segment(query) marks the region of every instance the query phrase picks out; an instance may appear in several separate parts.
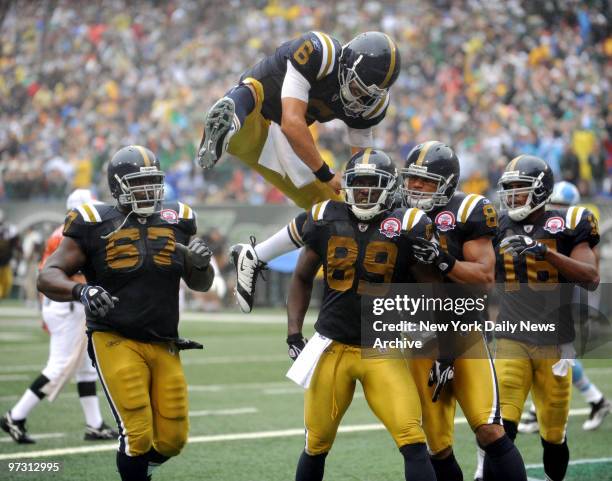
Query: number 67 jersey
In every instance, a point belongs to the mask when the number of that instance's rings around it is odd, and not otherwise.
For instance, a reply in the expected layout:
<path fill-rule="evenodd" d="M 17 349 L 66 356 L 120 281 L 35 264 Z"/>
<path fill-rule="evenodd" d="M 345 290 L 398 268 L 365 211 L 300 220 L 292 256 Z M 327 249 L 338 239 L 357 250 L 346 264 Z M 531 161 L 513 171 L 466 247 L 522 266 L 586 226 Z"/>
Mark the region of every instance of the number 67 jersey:
<path fill-rule="evenodd" d="M 185 204 L 178 202 L 164 203 L 161 210 L 147 217 L 121 213 L 115 205 L 87 203 L 69 212 L 66 217 L 63 234 L 77 242 L 86 257 L 85 265 L 82 270 L 89 284 L 101 286 L 120 300 L 105 318 L 97 318 L 87 311 L 87 328 L 96 331 L 115 331 L 126 337 L 142 341 L 155 341 L 178 337 L 178 295 L 180 279 L 184 269 L 183 254 L 176 249 L 176 243 L 187 244 L 196 231 L 196 219 L 193 210 Z"/>
<path fill-rule="evenodd" d="M 498 321 L 508 321 L 515 325 L 520 321 L 529 321 L 546 324 L 547 319 L 553 322 L 562 322 L 552 336 L 550 332 L 526 331 L 518 329 L 513 333 L 502 331 L 495 336 L 541 345 L 560 344 L 573 341 L 574 335 L 570 309 L 566 309 L 572 301 L 573 285 L 551 264 L 545 260 L 532 255 L 514 257 L 510 254 L 501 252 L 500 243 L 504 238 L 514 235 L 525 235 L 544 244 L 550 249 L 568 257 L 578 244 L 585 242 L 592 248 L 599 243 L 598 225 L 595 216 L 585 207 L 572 206 L 566 209 L 547 210 L 533 223 L 512 221 L 506 213 L 500 216 L 498 235 L 493 242 L 496 253 L 496 281 L 503 292 L 501 299 Z"/>
<path fill-rule="evenodd" d="M 375 285 L 395 282 L 415 282 L 410 276 L 410 266 L 415 263 L 412 256 L 412 241 L 419 236 L 430 240 L 433 235 L 433 223 L 422 210 L 414 208 L 400 208 L 380 214 L 368 222 L 361 221 L 354 216 L 346 203 L 329 200 L 315 205 L 309 212 L 300 214 L 286 227 L 290 237 L 297 246 L 306 245 L 320 256 L 324 271 L 325 288 L 319 316 L 315 326 L 316 331 L 329 338 L 342 343 L 357 346 L 361 346 L 361 294 L 384 295 L 384 286 Z"/>

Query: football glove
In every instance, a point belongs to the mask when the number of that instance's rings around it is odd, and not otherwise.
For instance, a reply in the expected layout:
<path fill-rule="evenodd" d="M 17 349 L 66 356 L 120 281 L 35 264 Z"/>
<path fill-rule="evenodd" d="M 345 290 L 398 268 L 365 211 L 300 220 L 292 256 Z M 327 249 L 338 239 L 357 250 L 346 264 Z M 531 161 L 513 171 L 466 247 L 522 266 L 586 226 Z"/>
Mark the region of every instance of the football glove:
<path fill-rule="evenodd" d="M 212 252 L 205 242 L 199 238 L 195 237 L 190 243 L 188 247 L 188 251 L 190 256 L 191 261 L 194 267 L 199 270 L 204 270 L 209 266 L 211 257 L 212 257 Z"/>
<path fill-rule="evenodd" d="M 535 240 L 528 236 L 522 235 L 513 235 L 502 240 L 500 247 L 502 253 L 509 253 L 514 256 L 521 256 L 526 254 L 530 254 L 535 256 L 542 257 L 547 253 L 547 246 L 544 244 Z"/>
<path fill-rule="evenodd" d="M 95 317 L 105 317 L 112 308 L 114 308 L 115 304 L 119 299 L 113 296 L 100 286 L 90 285 L 80 285 L 82 286 L 78 295 L 79 300 Z"/>
<path fill-rule="evenodd" d="M 308 341 L 301 333 L 298 333 L 287 336 L 288 354 L 290 358 L 294 361 L 296 360 L 302 351 L 305 347 L 305 346 Z"/>
<path fill-rule="evenodd" d="M 452 270 L 456 260 L 453 256 L 442 250 L 437 242 L 428 240 L 419 236 L 414 242 L 412 246 L 414 258 L 419 262 L 425 264 L 433 264 L 444 274 L 445 274 Z"/>
<path fill-rule="evenodd" d="M 442 359 L 434 361 L 429 373 L 428 387 L 430 387 L 435 385 L 432 397 L 432 402 L 436 402 L 440 395 L 444 386 L 452 380 L 454 376 L 454 366 L 452 360 L 447 360 Z"/>

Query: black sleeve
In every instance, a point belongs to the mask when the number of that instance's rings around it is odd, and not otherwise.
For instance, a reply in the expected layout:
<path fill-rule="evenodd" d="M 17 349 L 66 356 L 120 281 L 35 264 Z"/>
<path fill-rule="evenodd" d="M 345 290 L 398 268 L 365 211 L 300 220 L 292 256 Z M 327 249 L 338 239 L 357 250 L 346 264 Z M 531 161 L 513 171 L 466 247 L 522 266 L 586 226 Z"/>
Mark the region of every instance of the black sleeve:
<path fill-rule="evenodd" d="M 331 52 L 331 45 L 323 45 L 318 36 L 313 32 L 308 32 L 289 43 L 288 57 L 292 64 L 311 84 L 315 82 L 321 70 L 322 64 L 324 60 L 326 52 Z M 329 36 L 321 34 L 324 38 Z"/>
<path fill-rule="evenodd" d="M 498 217 L 497 212 L 493 204 L 488 199 L 484 198 L 479 200 L 475 207 L 464 224 L 465 241 L 473 240 L 484 236 L 492 237 L 496 236 L 498 228 Z"/>
<path fill-rule="evenodd" d="M 70 237 L 76 241 L 83 252 L 86 253 L 88 244 L 88 226 L 81 214 L 77 209 L 71 209 L 66 216 L 64 223 L 63 234 L 66 237 Z"/>
<path fill-rule="evenodd" d="M 574 245 L 584 242 L 588 242 L 589 246 L 592 248 L 598 244 L 600 240 L 598 221 L 594 214 L 589 209 L 584 209 L 579 222 L 574 230 Z"/>

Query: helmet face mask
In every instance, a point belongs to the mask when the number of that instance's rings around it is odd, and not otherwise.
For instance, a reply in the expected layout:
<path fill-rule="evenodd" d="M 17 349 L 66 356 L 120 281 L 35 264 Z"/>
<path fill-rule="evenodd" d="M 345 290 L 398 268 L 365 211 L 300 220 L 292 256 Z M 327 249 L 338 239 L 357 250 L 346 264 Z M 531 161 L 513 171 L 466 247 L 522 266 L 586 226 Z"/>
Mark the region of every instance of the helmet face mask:
<path fill-rule="evenodd" d="M 118 197 L 119 204 L 130 209 L 138 215 L 147 216 L 161 210 L 161 204 L 164 198 L 164 180 L 165 174 L 154 167 L 141 167 L 141 172 L 129 173 L 120 178 L 115 174 L 118 183 L 122 193 Z"/>
<path fill-rule="evenodd" d="M 350 206 L 351 211 L 359 220 L 368 221 L 391 208 L 396 187 L 397 179 L 396 171 L 390 158 L 384 152 L 367 149 L 354 155 L 349 162 L 342 177 L 342 189 L 345 195 L 345 203 Z"/>
<path fill-rule="evenodd" d="M 388 93 L 388 89 L 381 89 L 375 84 L 367 86 L 361 79 L 356 69 L 364 56 L 360 55 L 352 66 L 341 65 L 338 72 L 340 88 L 340 96 L 346 115 L 356 117 L 360 115 L 382 98 Z"/>
<path fill-rule="evenodd" d="M 396 80 L 400 72 L 401 62 L 399 51 L 394 41 L 387 35 L 381 32 L 370 31 L 362 33 L 343 46 L 339 61 L 338 77 L 339 87 L 339 96 L 344 108 L 345 114 L 350 117 L 357 117 L 372 108 L 388 94 L 389 89 Z"/>
<path fill-rule="evenodd" d="M 164 197 L 164 183 L 165 173 L 159 169 L 159 162 L 153 153 L 145 147 L 132 145 L 120 149 L 112 158 L 108 167 L 108 182 L 111 193 L 117 201 L 118 205 L 124 209 L 130 210 L 140 216 L 148 216 L 161 210 Z"/>
<path fill-rule="evenodd" d="M 401 170 L 400 174 L 402 181 L 400 185 L 400 192 L 404 200 L 405 205 L 409 207 L 415 207 L 427 212 L 431 211 L 436 207 L 441 207 L 447 204 L 450 199 L 448 194 L 449 188 L 455 178 L 453 173 L 447 178 L 442 175 L 433 173 L 421 168 L 414 164 L 412 164 Z M 435 185 L 433 190 L 419 189 L 411 188 L 410 183 L 411 178 L 418 178 Z"/>
<path fill-rule="evenodd" d="M 500 189 L 498 191 L 501 205 L 507 212 L 509 217 L 513 220 L 519 222 L 526 219 L 530 214 L 544 206 L 548 201 L 550 196 L 550 192 L 546 192 L 543 182 L 544 172 L 542 172 L 536 177 L 526 175 L 522 175 L 516 171 L 511 171 L 503 174 L 499 182 Z"/>
<path fill-rule="evenodd" d="M 401 181 L 400 190 L 404 205 L 421 209 L 427 212 L 446 205 L 452 197 L 456 189 L 460 175 L 460 168 L 459 161 L 455 153 L 451 148 L 439 141 L 427 141 L 414 147 L 408 155 L 405 166 L 400 172 Z M 415 184 L 414 179 L 421 179 L 420 186 Z"/>

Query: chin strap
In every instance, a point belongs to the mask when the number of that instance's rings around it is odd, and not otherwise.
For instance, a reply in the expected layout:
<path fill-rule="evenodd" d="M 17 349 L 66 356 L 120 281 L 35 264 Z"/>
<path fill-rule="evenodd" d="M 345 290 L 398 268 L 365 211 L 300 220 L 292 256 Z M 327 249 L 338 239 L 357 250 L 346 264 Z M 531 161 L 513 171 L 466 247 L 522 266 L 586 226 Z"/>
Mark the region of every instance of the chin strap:
<path fill-rule="evenodd" d="M 130 211 L 120 225 L 108 234 L 101 236 L 100 238 L 105 240 L 109 238 L 123 227 L 126 223 L 128 219 L 134 212 L 135 211 L 131 210 Z"/>

